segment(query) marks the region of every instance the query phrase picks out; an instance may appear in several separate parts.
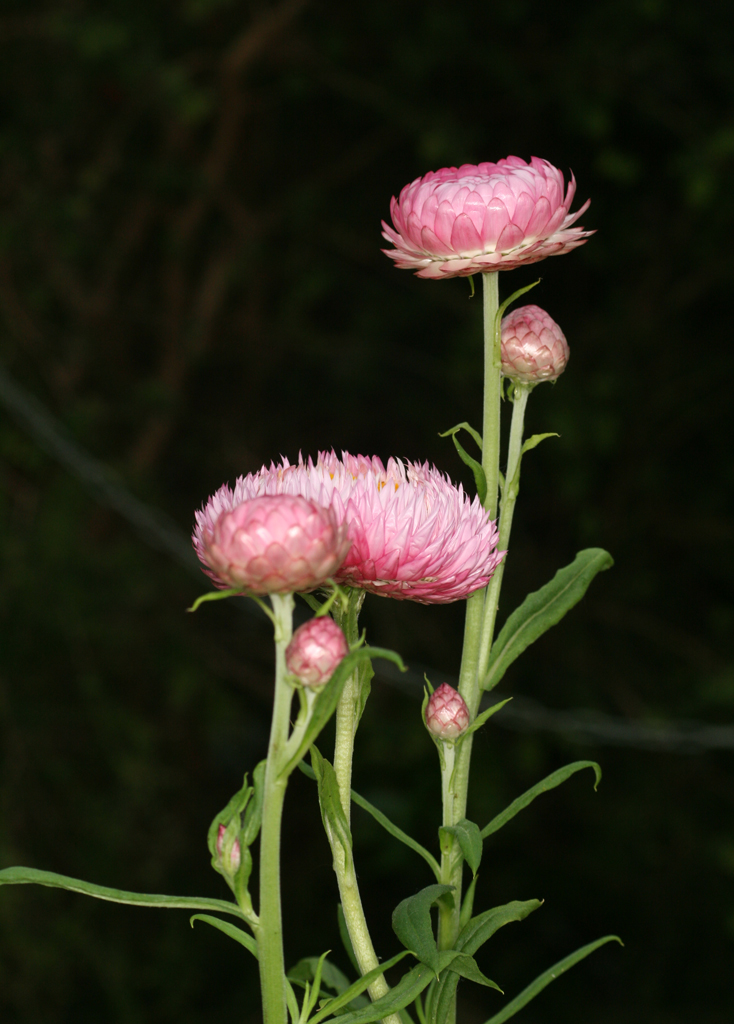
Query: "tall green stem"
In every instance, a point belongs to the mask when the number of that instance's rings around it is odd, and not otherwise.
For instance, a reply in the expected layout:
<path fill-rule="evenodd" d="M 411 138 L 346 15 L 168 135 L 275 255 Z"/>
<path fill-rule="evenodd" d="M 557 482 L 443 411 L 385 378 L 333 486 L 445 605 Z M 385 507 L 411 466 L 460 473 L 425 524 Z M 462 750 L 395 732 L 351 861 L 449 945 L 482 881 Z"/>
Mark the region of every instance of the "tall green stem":
<path fill-rule="evenodd" d="M 370 683 L 362 679 L 359 668 L 346 682 L 336 709 L 336 725 L 334 765 L 342 806 L 347 822 L 351 821 L 351 779 L 355 736 L 365 696 L 362 689 Z M 339 842 L 332 842 L 333 859 L 345 921 L 360 972 L 364 975 L 379 965 L 367 924 L 356 875 L 353 856 L 348 857 Z M 347 611 L 341 613 L 335 605 L 335 616 L 344 632 L 350 647 L 359 640 L 358 617 L 365 592 L 351 590 Z M 387 994 L 390 990 L 383 976 L 379 976 L 369 987 L 368 991 L 373 1001 Z M 385 1024 L 401 1024 L 400 1017 L 396 1014 L 385 1017 Z"/>
<path fill-rule="evenodd" d="M 281 773 L 286 745 L 288 738 L 293 689 L 286 680 L 285 649 L 292 635 L 293 596 L 272 594 L 271 598 L 275 624 L 276 662 L 275 695 L 264 783 L 262 820 L 260 844 L 260 893 L 259 920 L 256 932 L 257 937 L 264 1024 L 287 1024 L 285 968 L 283 946 L 280 883 L 280 841 L 283 804 L 287 785 L 287 776 Z"/>
<path fill-rule="evenodd" d="M 528 398 L 532 388 L 521 384 L 515 384 L 513 394 L 513 403 L 505 486 L 500 511 L 498 549 L 507 551 L 509 543 L 515 505 L 519 491 L 519 473 L 522 454 L 524 419 Z M 487 589 L 480 647 L 478 657 L 478 682 L 480 686 L 486 674 L 493 636 L 506 560 L 505 557 L 495 571 Z"/>
<path fill-rule="evenodd" d="M 491 518 L 496 520 L 498 507 L 500 441 L 501 375 L 501 350 L 498 318 L 499 302 L 497 273 L 483 273 L 484 381 L 482 466 L 487 486 L 485 506 Z M 482 631 L 485 624 L 487 591 L 474 593 L 468 600 L 459 687 L 472 719 L 477 715 L 480 698 L 480 654 L 482 647 Z M 445 746 L 442 773 L 443 809 L 443 825 L 453 825 L 465 817 L 473 736 L 469 736 L 456 749 Z M 438 942 L 441 949 L 453 948 L 459 933 L 462 890 L 463 860 L 455 840 L 442 844 L 441 881 L 453 887 L 452 898 L 439 904 Z M 448 1015 L 447 1024 L 454 1024 L 455 1003 Z"/>

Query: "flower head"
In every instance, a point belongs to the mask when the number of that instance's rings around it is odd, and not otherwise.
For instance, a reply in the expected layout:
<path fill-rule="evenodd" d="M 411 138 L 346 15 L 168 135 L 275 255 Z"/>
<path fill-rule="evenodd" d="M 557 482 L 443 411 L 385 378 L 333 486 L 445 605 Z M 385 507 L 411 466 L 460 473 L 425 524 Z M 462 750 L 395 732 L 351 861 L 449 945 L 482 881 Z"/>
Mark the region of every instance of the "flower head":
<path fill-rule="evenodd" d="M 331 577 L 344 559 L 350 544 L 345 526 L 339 523 L 333 510 L 298 495 L 245 496 L 226 507 L 212 499 L 203 516 L 197 515 L 197 528 L 193 540 L 197 555 L 208 568 L 204 570 L 220 588 L 240 587 L 255 594 L 284 593 L 314 589 Z"/>
<path fill-rule="evenodd" d="M 402 269 L 413 269 L 419 277 L 437 279 L 510 269 L 568 251 L 584 242 L 591 233 L 573 225 L 589 205 L 589 200 L 574 214 L 569 213 L 576 186 L 573 174 L 564 195 L 563 173 L 546 161 L 533 157 L 529 164 L 514 155 L 495 163 L 466 164 L 429 173 L 403 188 L 397 200 L 394 196 L 391 203 L 392 228 L 383 221 L 383 237 L 395 246 L 395 250 L 383 250 Z"/>
<path fill-rule="evenodd" d="M 462 599 L 487 584 L 504 553 L 496 551 L 498 532 L 476 496 L 473 500 L 435 468 L 428 465 L 389 459 L 386 467 L 378 457 L 353 456 L 344 452 L 340 460 L 333 452 L 320 453 L 315 463 L 310 459 L 291 466 L 287 459 L 237 480 L 234 490 L 224 485 L 197 516 L 193 542 L 198 553 L 215 517 L 246 500 L 263 494 L 295 494 L 332 508 L 339 523 L 345 525 L 352 545 L 334 577 L 335 581 L 385 596 L 425 603 L 446 603 Z"/>
<path fill-rule="evenodd" d="M 566 339 L 558 324 L 541 308 L 535 305 L 528 305 L 514 310 L 501 321 L 501 358 L 503 375 L 520 383 L 531 384 L 557 379 L 566 367 L 570 352 Z"/>
<path fill-rule="evenodd" d="M 337 667 L 348 652 L 348 645 L 343 632 L 334 620 L 327 616 L 313 618 L 297 629 L 286 649 L 285 656 L 288 671 L 299 678 L 303 685 L 312 687 L 324 685 L 331 677 Z"/>
<path fill-rule="evenodd" d="M 433 693 L 430 697 L 425 712 L 425 721 L 428 729 L 436 738 L 444 740 L 454 740 L 465 732 L 469 724 L 469 710 L 462 696 L 447 683 L 442 683 Z"/>

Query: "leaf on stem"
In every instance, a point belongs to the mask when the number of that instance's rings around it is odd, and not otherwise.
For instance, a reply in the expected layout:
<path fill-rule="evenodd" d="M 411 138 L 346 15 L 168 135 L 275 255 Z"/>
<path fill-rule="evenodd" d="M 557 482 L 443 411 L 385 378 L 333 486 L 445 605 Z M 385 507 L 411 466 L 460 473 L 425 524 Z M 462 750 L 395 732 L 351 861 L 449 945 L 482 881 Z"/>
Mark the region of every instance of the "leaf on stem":
<path fill-rule="evenodd" d="M 534 800 L 538 796 L 555 788 L 577 772 L 585 768 L 593 768 L 595 775 L 595 791 L 601 779 L 601 769 L 597 762 L 584 760 L 571 763 L 557 770 L 546 777 L 515 800 L 502 812 L 490 821 L 481 832 L 482 839 L 486 839 L 490 835 L 497 831 Z"/>
<path fill-rule="evenodd" d="M 489 1019 L 485 1024 L 502 1024 L 513 1016 L 554 980 L 585 957 L 603 945 L 611 941 L 616 941 L 623 945 L 620 938 L 611 934 L 581 948 L 557 963 L 538 977 L 501 1011 Z"/>
<path fill-rule="evenodd" d="M 469 455 L 460 443 L 456 435 L 459 430 L 464 429 L 468 431 L 474 439 L 481 452 L 482 448 L 482 439 L 480 434 L 465 421 L 448 430 L 439 434 L 439 437 L 451 436 L 452 440 L 461 459 L 473 472 L 478 496 L 483 505 L 486 498 L 487 486 L 486 475 L 482 466 L 479 462 Z"/>
<path fill-rule="evenodd" d="M 208 592 L 198 597 L 190 608 L 186 609 L 189 612 L 195 612 L 204 603 L 212 601 L 216 601 L 234 596 L 247 596 L 247 593 L 241 588 L 226 588 L 228 589 L 217 590 Z"/>
<path fill-rule="evenodd" d="M 506 905 L 489 910 L 472 919 L 462 928 L 455 946 L 464 953 L 472 955 L 500 928 L 506 924 L 522 920 L 541 905 L 539 900 L 523 902 L 514 901 Z M 451 969 L 441 977 L 432 993 L 430 1019 L 429 1024 L 438 1024 L 446 1019 L 456 991 L 460 975 Z"/>
<path fill-rule="evenodd" d="M 470 735 L 485 724 L 486 721 L 508 703 L 513 698 L 506 698 L 483 712 L 475 719 L 462 735 L 458 738 L 460 742 L 464 741 L 468 735 Z"/>
<path fill-rule="evenodd" d="M 351 862 L 352 852 L 352 838 L 350 828 L 342 806 L 335 770 L 329 761 L 322 757 L 316 747 L 312 745 L 311 752 L 311 757 L 318 787 L 319 799 L 323 823 L 332 847 L 335 840 L 344 849 L 345 861 L 348 866 Z"/>
<path fill-rule="evenodd" d="M 483 844 L 479 826 L 475 823 L 465 818 L 453 825 L 439 827 L 439 833 L 440 837 L 447 835 L 458 841 L 462 854 L 473 875 L 476 876 L 482 856 Z"/>
<path fill-rule="evenodd" d="M 377 1000 L 368 1007 L 362 1010 L 350 1012 L 337 1017 L 338 1024 L 370 1024 L 402 1010 L 415 1000 L 418 996 L 430 983 L 434 975 L 430 968 L 420 962 L 414 967 L 395 984 L 386 995 Z"/>
<path fill-rule="evenodd" d="M 347 680 L 353 672 L 358 670 L 363 662 L 376 658 L 383 658 L 396 664 L 401 671 L 405 671 L 405 666 L 398 653 L 382 648 L 363 646 L 351 651 L 340 663 L 331 678 L 314 702 L 311 716 L 305 729 L 291 749 L 286 748 L 288 759 L 280 774 L 287 777 L 305 755 L 333 714 Z"/>
<path fill-rule="evenodd" d="M 201 920 L 219 930 L 242 945 L 258 960 L 258 955 L 257 942 L 253 937 L 239 928 L 228 922 L 206 914 L 195 914 L 190 919 L 190 924 L 193 929 L 194 921 Z"/>
<path fill-rule="evenodd" d="M 492 646 L 487 672 L 481 687 L 488 690 L 497 685 L 510 665 L 526 648 L 560 620 L 570 609 L 580 601 L 595 576 L 613 565 L 613 558 L 601 548 L 590 548 L 579 552 L 573 562 L 558 571 L 551 581 L 538 590 L 528 595 L 520 606 L 510 615 Z"/>
<path fill-rule="evenodd" d="M 0 884 L 34 884 L 65 889 L 107 901 L 124 904 L 169 909 L 204 910 L 212 910 L 230 914 L 246 921 L 245 915 L 235 903 L 217 899 L 174 896 L 158 894 L 142 894 L 105 887 L 51 872 L 19 866 L 0 870 Z"/>
<path fill-rule="evenodd" d="M 319 1024 L 324 1019 L 343 1007 L 348 1005 L 361 996 L 374 981 L 402 959 L 409 954 L 409 950 L 403 950 L 399 954 L 368 972 L 347 988 L 334 999 L 327 1002 L 314 1017 L 310 1019 L 309 1024 Z"/>
<path fill-rule="evenodd" d="M 453 890 L 454 886 L 443 884 L 433 884 L 400 902 L 392 914 L 392 926 L 395 933 L 405 947 L 413 952 L 420 961 L 430 967 L 437 974 L 441 968 L 440 963 L 440 956 L 437 946 L 430 914 L 431 908 L 440 898 Z"/>

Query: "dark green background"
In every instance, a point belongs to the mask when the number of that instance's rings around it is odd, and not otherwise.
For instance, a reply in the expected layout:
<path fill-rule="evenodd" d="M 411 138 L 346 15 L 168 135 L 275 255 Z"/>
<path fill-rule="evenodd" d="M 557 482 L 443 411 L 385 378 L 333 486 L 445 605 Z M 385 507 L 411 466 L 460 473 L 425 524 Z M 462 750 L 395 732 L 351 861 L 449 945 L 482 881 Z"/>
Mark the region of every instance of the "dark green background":
<path fill-rule="evenodd" d="M 326 448 L 431 461 L 470 485 L 443 429 L 480 418 L 480 305 L 464 281 L 424 282 L 396 270 L 380 252 L 379 222 L 406 181 L 440 166 L 536 154 L 577 175 L 584 226 L 598 232 L 582 249 L 500 278 L 503 295 L 543 275 L 532 298 L 562 324 L 573 353 L 563 380 L 532 395 L 528 429 L 561 433 L 527 458 L 501 614 L 585 546 L 604 545 L 617 559 L 579 608 L 511 669 L 504 689 L 556 709 L 591 709 L 638 723 L 730 722 L 734 705 L 731 416 L 734 122 L 732 39 L 725 4 L 636 0 L 492 3 L 376 0 L 370 3 L 97 0 L 5 1 L 0 16 L 0 324 L 3 366 L 136 494 L 189 530 L 195 508 L 220 484 L 271 459 Z M 0 595 L 0 867 L 20 862 L 131 889 L 225 896 L 224 884 L 208 867 L 207 825 L 264 751 L 271 693 L 270 640 L 262 623 L 220 603 L 187 618 L 183 611 L 206 586 L 145 543 L 3 411 L 0 421 L 2 588 Z M 607 947 L 550 988 L 518 1018 L 525 1024 L 723 1024 L 730 1021 L 734 915 L 734 793 L 731 751 L 686 753 L 577 742 L 554 732 L 504 730 L 493 720 L 477 741 L 471 813 L 481 823 L 543 775 L 580 756 L 600 759 L 606 775 L 597 795 L 582 775 L 536 804 L 488 844 L 478 899 L 483 906 L 540 896 L 546 906 L 484 949 L 479 965 L 512 996 L 548 965 L 599 934 L 618 932 L 627 947 Z M 258 1019 L 256 977 L 240 948 L 182 913 L 120 908 L 44 888 L 0 891 L 0 1014 L 10 1022 L 187 1023 Z M 378 681 L 364 719 L 355 785 L 425 843 L 435 843 L 439 769 L 419 718 L 420 695 Z M 287 809 L 285 874 L 288 960 L 338 947 L 334 922 L 335 889 L 311 784 L 298 776 Z M 369 597 L 364 616 L 372 642 L 400 649 L 409 663 L 455 674 L 460 650 L 462 608 L 424 608 Z M 381 956 L 397 951 L 388 916 L 395 903 L 430 881 L 423 863 L 356 816 L 356 860 Z M 503 1005 L 501 996 L 465 985 L 463 1022 L 480 1024 Z"/>

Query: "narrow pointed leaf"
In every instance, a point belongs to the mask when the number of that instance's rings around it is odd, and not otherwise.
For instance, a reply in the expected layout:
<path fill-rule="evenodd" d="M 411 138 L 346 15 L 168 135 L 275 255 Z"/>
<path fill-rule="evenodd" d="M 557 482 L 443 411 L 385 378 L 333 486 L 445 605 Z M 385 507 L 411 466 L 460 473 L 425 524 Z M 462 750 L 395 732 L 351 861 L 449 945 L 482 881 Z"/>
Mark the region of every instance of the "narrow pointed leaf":
<path fill-rule="evenodd" d="M 399 655 L 387 649 L 365 646 L 352 650 L 342 661 L 314 703 L 312 715 L 303 735 L 294 749 L 288 751 L 289 759 L 281 773 L 286 776 L 290 774 L 312 745 L 333 714 L 344 686 L 348 678 L 364 662 L 376 658 L 383 658 L 396 664 L 401 671 L 405 671 L 405 667 Z"/>
<path fill-rule="evenodd" d="M 349 1004 L 363 993 L 374 981 L 402 959 L 409 954 L 409 950 L 403 950 L 399 954 L 370 971 L 347 988 L 334 999 L 325 1004 L 314 1017 L 310 1019 L 309 1024 L 318 1024 L 327 1017 L 334 1015 L 336 1011 Z"/>
<path fill-rule="evenodd" d="M 508 703 L 513 698 L 506 698 L 486 710 L 479 715 L 459 738 L 462 743 L 465 738 L 483 726 L 487 720 Z"/>
<path fill-rule="evenodd" d="M 432 970 L 424 964 L 418 964 L 405 975 L 400 980 L 388 993 L 363 1010 L 350 1012 L 335 1018 L 335 1024 L 370 1024 L 402 1010 L 415 1000 L 420 993 L 429 985 L 434 976 Z"/>
<path fill-rule="evenodd" d="M 502 1024 L 513 1016 L 554 980 L 581 960 L 603 945 L 611 941 L 623 942 L 616 936 L 609 935 L 586 945 L 557 963 L 537 978 L 502 1010 L 497 1014 L 491 1017 L 485 1024 Z"/>
<path fill-rule="evenodd" d="M 509 617 L 493 644 L 489 660 L 487 673 L 482 683 L 482 689 L 491 689 L 500 681 L 508 667 L 526 648 L 560 620 L 582 598 L 596 574 L 607 569 L 613 564 L 613 558 L 601 548 L 590 548 L 579 552 L 572 563 L 558 571 L 550 582 L 538 590 L 528 595 L 520 606 Z"/>
<path fill-rule="evenodd" d="M 483 846 L 482 837 L 478 825 L 465 818 L 454 825 L 441 827 L 439 831 L 450 835 L 458 842 L 465 861 L 475 876 L 481 861 Z"/>
<path fill-rule="evenodd" d="M 506 905 L 489 910 L 472 919 L 461 931 L 456 943 L 457 948 L 464 953 L 472 955 L 500 928 L 509 923 L 520 921 L 541 905 L 539 900 L 523 902 L 514 901 Z M 446 1020 L 459 982 L 459 974 L 454 971 L 449 971 L 439 979 L 431 1001 L 431 1020 L 428 1024 L 437 1024 Z"/>
<path fill-rule="evenodd" d="M 500 322 L 507 308 L 520 297 L 538 285 L 541 279 L 538 279 L 530 284 L 514 292 L 500 305 L 496 315 L 497 317 L 497 321 Z"/>
<path fill-rule="evenodd" d="M 324 960 L 322 966 L 322 982 L 324 986 L 339 994 L 347 989 L 351 983 L 349 979 L 338 967 L 328 960 Z M 287 979 L 302 986 L 306 983 L 313 980 L 319 963 L 319 958 L 314 957 L 302 958 L 293 968 L 287 972 Z"/>
<path fill-rule="evenodd" d="M 19 866 L 0 870 L 0 884 L 35 884 L 64 889 L 107 901 L 124 904 L 171 909 L 200 910 L 211 910 L 226 913 L 245 920 L 245 916 L 238 906 L 232 902 L 216 899 L 135 893 L 97 885 L 51 872 Z"/>
<path fill-rule="evenodd" d="M 483 986 L 492 988 L 499 992 L 504 994 L 502 989 L 493 981 L 485 976 L 480 970 L 473 957 L 466 954 L 459 954 L 452 962 L 448 969 L 448 971 L 473 982 Z"/>
<path fill-rule="evenodd" d="M 438 974 L 439 968 L 439 957 L 431 919 L 430 910 L 440 897 L 453 890 L 453 886 L 442 884 L 433 884 L 399 903 L 392 915 L 392 926 L 395 933 L 406 948 L 411 950 L 421 962 L 428 965 Z"/>
<path fill-rule="evenodd" d="M 596 762 L 585 760 L 572 763 L 550 774 L 515 800 L 502 812 L 490 821 L 481 832 L 483 840 L 501 828 L 518 813 L 527 806 L 538 796 L 555 788 L 577 772 L 586 768 L 593 768 L 595 775 L 595 791 L 601 779 L 601 768 Z"/>
<path fill-rule="evenodd" d="M 474 476 L 475 484 L 480 501 L 483 505 L 486 498 L 487 486 L 486 476 L 483 467 L 478 461 L 468 454 L 458 440 L 456 433 L 463 428 L 471 434 L 482 451 L 482 440 L 477 431 L 464 422 L 438 436 L 442 437 L 451 436 L 454 444 L 461 460 L 471 469 Z"/>
<path fill-rule="evenodd" d="M 429 851 L 392 822 L 375 806 L 355 791 L 351 789 L 351 796 L 352 802 L 367 812 L 390 834 L 422 857 L 431 868 L 438 879 L 440 875 L 440 867 L 437 861 Z M 301 771 L 309 777 L 315 780 L 315 772 L 303 761 L 298 764 Z"/>
<path fill-rule="evenodd" d="M 536 434 L 524 441 L 521 450 L 521 455 L 522 455 L 538 446 L 545 439 L 552 437 L 560 437 L 559 433 L 551 432 Z"/>
<path fill-rule="evenodd" d="M 351 862 L 352 852 L 352 838 L 350 828 L 342 806 L 336 774 L 331 763 L 321 756 L 317 748 L 313 746 L 311 750 L 312 763 L 316 774 L 321 812 L 323 823 L 331 844 L 336 840 L 344 850 L 347 865 Z"/>
<path fill-rule="evenodd" d="M 228 922 L 212 916 L 204 914 L 195 914 L 190 919 L 190 924 L 192 928 L 195 921 L 200 920 L 219 930 L 242 945 L 258 960 L 258 950 L 256 940 L 248 933 Z"/>
<path fill-rule="evenodd" d="M 471 882 L 468 887 L 464 896 L 460 913 L 460 929 L 463 930 L 470 920 L 472 916 L 475 893 L 478 876 L 474 875 Z"/>

